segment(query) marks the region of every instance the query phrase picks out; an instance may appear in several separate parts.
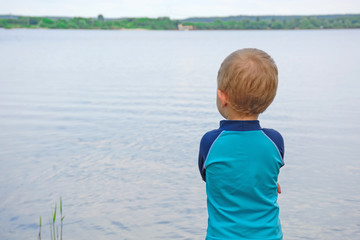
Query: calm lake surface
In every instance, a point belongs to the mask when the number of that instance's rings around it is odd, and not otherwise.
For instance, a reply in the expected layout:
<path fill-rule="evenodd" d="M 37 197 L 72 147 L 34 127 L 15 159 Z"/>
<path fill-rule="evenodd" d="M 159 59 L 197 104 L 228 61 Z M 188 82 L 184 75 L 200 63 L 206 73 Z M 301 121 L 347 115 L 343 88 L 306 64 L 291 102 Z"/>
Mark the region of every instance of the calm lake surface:
<path fill-rule="evenodd" d="M 239 48 L 254 47 L 267 51 L 277 62 L 280 74 L 278 94 L 273 104 L 260 118 L 262 126 L 276 129 L 283 134 L 285 141 L 285 167 L 281 169 L 280 182 L 283 191 L 279 200 L 284 239 L 360 239 L 360 30 L 264 31 L 138 31 L 10 30 L 0 30 L 0 239 L 37 239 L 39 216 L 43 219 L 42 239 L 50 239 L 48 223 L 52 209 L 61 196 L 63 200 L 64 224 L 64 239 L 117 239 L 205 239 L 207 220 L 205 188 L 197 169 L 198 142 L 205 132 L 218 127 L 220 117 L 215 107 L 216 76 L 220 63 L 231 52 Z"/>

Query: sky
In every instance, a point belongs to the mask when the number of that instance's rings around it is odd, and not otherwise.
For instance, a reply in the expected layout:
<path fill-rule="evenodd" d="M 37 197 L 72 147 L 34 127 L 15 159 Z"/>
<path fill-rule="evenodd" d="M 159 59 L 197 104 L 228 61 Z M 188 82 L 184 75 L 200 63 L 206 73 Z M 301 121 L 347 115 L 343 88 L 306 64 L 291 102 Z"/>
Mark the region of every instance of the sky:
<path fill-rule="evenodd" d="M 0 15 L 8 14 L 32 16 L 67 16 L 72 17 L 76 16 L 87 17 L 95 17 L 101 14 L 106 18 L 135 17 L 169 17 L 172 19 L 181 19 L 189 17 L 220 16 L 249 15 L 312 15 L 339 14 L 360 13 L 360 0 L 0 0 Z"/>

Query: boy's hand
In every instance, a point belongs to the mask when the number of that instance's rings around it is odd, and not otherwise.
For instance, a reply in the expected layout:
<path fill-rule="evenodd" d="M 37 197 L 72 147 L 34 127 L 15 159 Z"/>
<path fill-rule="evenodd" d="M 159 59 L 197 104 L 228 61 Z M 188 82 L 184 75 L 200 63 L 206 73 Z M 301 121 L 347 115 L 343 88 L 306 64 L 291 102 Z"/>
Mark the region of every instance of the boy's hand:
<path fill-rule="evenodd" d="M 277 193 L 280 194 L 281 194 L 281 188 L 279 183 L 277 183 Z"/>

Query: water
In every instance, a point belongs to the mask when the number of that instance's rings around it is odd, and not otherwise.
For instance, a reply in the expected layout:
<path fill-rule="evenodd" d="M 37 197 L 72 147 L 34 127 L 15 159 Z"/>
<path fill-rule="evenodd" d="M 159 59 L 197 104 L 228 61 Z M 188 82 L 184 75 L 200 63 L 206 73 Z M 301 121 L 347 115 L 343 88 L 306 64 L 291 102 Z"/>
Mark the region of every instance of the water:
<path fill-rule="evenodd" d="M 283 192 L 279 199 L 284 239 L 360 239 L 360 153 L 359 94 L 360 30 L 292 31 L 104 31 L 44 30 L 0 30 L 0 239 L 33 239 L 37 238 L 39 215 L 43 220 L 43 239 L 50 239 L 47 223 L 55 203 L 62 195 L 64 212 L 64 239 L 204 239 L 207 221 L 205 188 L 197 169 L 197 157 L 200 138 L 206 131 L 217 128 L 220 115 L 216 112 L 215 101 L 216 76 L 218 68 L 224 57 L 234 50 L 245 47 L 256 47 L 264 50 L 274 57 L 280 71 L 280 83 L 277 97 L 272 105 L 260 118 L 262 126 L 275 128 L 283 134 L 286 146 L 285 158 L 286 166 L 281 170 L 280 181 Z"/>

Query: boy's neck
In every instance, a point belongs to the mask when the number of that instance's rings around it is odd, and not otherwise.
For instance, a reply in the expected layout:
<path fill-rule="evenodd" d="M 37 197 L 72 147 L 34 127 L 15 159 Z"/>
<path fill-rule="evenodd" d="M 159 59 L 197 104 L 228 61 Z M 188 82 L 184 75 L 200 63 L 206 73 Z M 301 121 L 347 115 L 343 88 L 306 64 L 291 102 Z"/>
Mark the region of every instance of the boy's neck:
<path fill-rule="evenodd" d="M 231 120 L 246 121 L 251 121 L 258 120 L 258 116 L 228 116 L 227 120 Z"/>
<path fill-rule="evenodd" d="M 258 120 L 258 114 L 254 115 L 245 115 L 238 112 L 234 110 L 230 107 L 228 109 L 227 120 L 236 120 L 247 121 Z"/>

